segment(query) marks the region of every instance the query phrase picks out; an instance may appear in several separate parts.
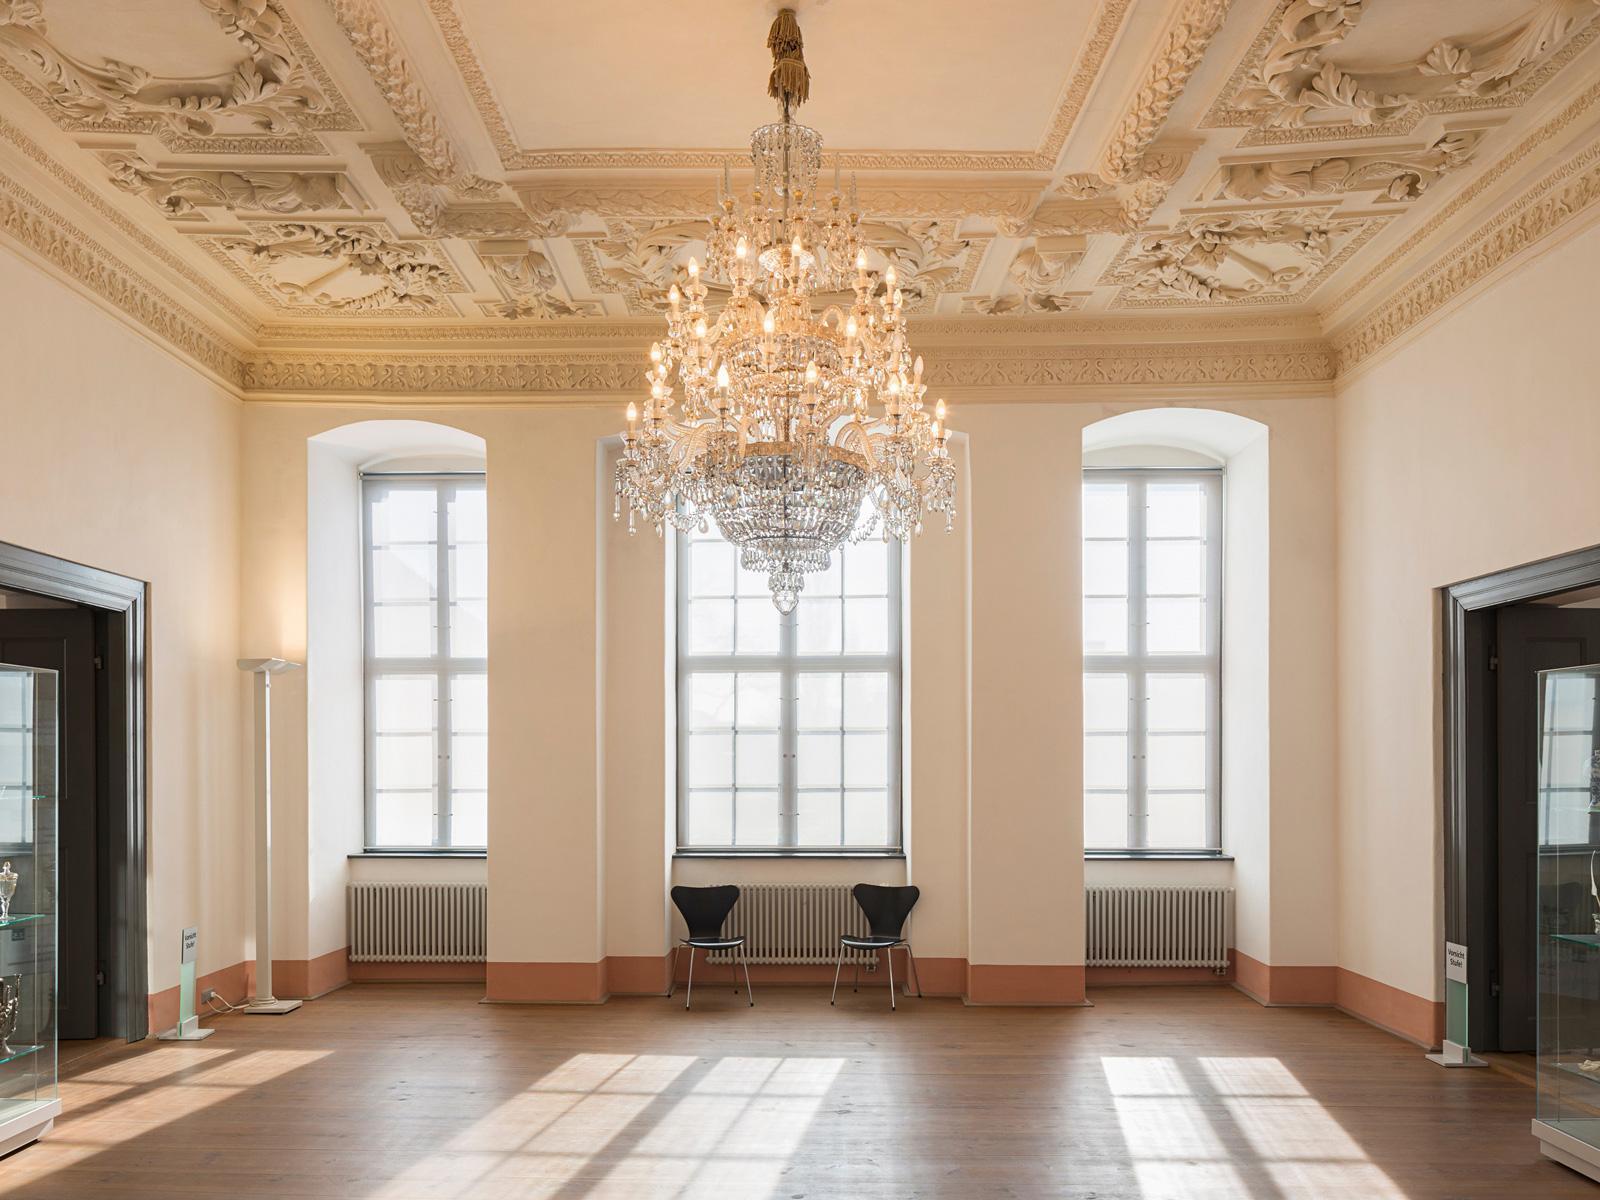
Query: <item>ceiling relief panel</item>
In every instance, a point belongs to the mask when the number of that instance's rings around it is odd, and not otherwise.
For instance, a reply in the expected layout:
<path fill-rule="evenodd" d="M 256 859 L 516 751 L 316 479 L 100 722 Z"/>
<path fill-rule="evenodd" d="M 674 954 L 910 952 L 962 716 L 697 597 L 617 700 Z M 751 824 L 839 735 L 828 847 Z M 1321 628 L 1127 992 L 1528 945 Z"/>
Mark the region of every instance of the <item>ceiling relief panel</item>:
<path fill-rule="evenodd" d="M 195 318 L 243 344 L 314 345 L 425 336 L 434 346 L 631 338 L 659 320 L 667 290 L 703 246 L 724 170 L 734 191 L 750 187 L 749 130 L 768 118 L 768 8 L 677 0 L 618 0 L 609 8 L 496 0 L 0 0 L 0 180 L 30 176 L 103 243 L 156 274 Z M 805 116 L 828 138 L 821 173 L 856 196 L 874 270 L 891 267 L 921 328 L 1037 336 L 1096 323 L 1133 342 L 1136 328 L 1226 335 L 1337 323 L 1379 303 L 1468 219 L 1533 178 L 1546 154 L 1574 155 L 1600 118 L 1600 0 L 1021 0 L 977 15 L 965 0 L 796 0 L 816 87 Z"/>
<path fill-rule="evenodd" d="M 426 316 L 457 315 L 446 296 L 466 292 L 466 285 L 433 243 L 402 240 L 387 225 L 323 222 L 247 222 L 244 236 L 205 236 L 197 239 L 258 294 L 286 315 L 301 316 L 318 313 L 345 315 Z"/>
<path fill-rule="evenodd" d="M 1099 282 L 1120 287 L 1114 307 L 1126 308 L 1283 303 L 1304 298 L 1334 269 L 1390 220 L 1391 216 L 1339 217 L 1333 208 L 1306 208 L 1254 212 L 1198 215 L 1184 218 L 1173 230 L 1131 238 Z"/>
<path fill-rule="evenodd" d="M 359 128 L 344 99 L 279 6 L 267 0 L 164 0 L 133 6 L 86 0 L 0 0 L 0 72 L 64 129 L 76 133 L 149 133 L 173 151 L 206 153 L 307 154 L 326 150 L 314 131 Z"/>
<path fill-rule="evenodd" d="M 1248 127 L 1245 144 L 1281 144 L 1406 134 L 1426 116 L 1513 108 L 1525 102 L 1600 34 L 1600 6 L 1593 0 L 1460 0 L 1456 3 L 1383 4 L 1375 0 L 1283 0 L 1205 120 L 1207 127 Z"/>
<path fill-rule="evenodd" d="M 313 213 L 360 214 L 368 207 L 353 182 L 341 171 L 285 171 L 241 166 L 237 171 L 180 167 L 156 168 L 135 152 L 100 152 L 112 184 L 126 193 L 144 198 L 169 218 L 178 221 L 209 222 L 214 215 L 269 214 L 279 216 Z"/>

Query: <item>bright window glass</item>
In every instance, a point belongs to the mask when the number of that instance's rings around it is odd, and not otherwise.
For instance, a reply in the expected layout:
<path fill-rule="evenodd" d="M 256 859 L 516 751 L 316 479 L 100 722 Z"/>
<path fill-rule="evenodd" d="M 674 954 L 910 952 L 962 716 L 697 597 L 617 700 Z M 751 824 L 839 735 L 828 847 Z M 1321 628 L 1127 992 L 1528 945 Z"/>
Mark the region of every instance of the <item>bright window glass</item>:
<path fill-rule="evenodd" d="M 363 566 L 367 695 L 366 844 L 369 849 L 482 849 L 487 844 L 487 520 L 485 480 L 482 475 L 369 475 L 363 477 Z"/>
<path fill-rule="evenodd" d="M 678 538 L 679 846 L 685 850 L 754 851 L 896 850 L 900 845 L 900 543 L 875 536 L 835 553 L 829 571 L 808 577 L 796 612 L 784 617 L 773 605 L 765 576 L 740 568 L 737 551 L 714 526 Z"/>
<path fill-rule="evenodd" d="M 1091 851 L 1220 850 L 1220 690 L 1221 472 L 1203 470 L 1090 470 L 1083 473 L 1082 538 L 1085 847 Z"/>

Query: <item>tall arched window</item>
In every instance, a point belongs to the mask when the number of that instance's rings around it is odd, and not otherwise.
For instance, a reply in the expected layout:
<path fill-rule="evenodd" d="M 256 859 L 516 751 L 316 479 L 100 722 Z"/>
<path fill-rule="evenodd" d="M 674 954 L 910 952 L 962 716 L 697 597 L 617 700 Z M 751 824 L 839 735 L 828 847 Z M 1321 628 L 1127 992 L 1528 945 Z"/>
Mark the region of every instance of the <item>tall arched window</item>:
<path fill-rule="evenodd" d="M 1084 837 L 1086 851 L 1123 854 L 1216 853 L 1222 849 L 1224 483 L 1229 452 L 1262 427 L 1227 413 L 1166 409 L 1144 410 L 1109 419 L 1086 429 L 1082 493 L 1082 606 L 1084 670 Z"/>

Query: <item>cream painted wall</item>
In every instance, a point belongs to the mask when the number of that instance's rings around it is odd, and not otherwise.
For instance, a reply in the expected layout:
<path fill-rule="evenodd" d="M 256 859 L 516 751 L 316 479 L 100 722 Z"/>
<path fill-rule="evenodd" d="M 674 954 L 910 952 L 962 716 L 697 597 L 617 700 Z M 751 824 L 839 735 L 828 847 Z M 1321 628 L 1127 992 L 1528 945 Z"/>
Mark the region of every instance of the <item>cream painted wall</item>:
<path fill-rule="evenodd" d="M 252 841 L 247 739 L 247 679 L 239 670 L 240 404 L 105 311 L 7 250 L 0 252 L 0 290 L 6 318 L 0 324 L 0 439 L 6 461 L 0 475 L 0 539 L 149 582 L 149 985 L 152 992 L 177 985 L 180 930 L 198 925 L 201 974 L 239 963 L 251 950 L 250 870 Z"/>
<path fill-rule="evenodd" d="M 1082 961 L 1079 706 L 1076 462 L 1052 457 L 1060 446 L 1078 446 L 1082 427 L 1128 405 L 970 405 L 955 444 L 963 507 L 952 535 L 935 522 L 910 548 L 907 686 L 910 699 L 907 860 L 673 860 L 667 543 L 611 521 L 610 464 L 602 443 L 615 432 L 615 414 L 603 409 L 310 408 L 250 405 L 246 413 L 247 627 L 268 631 L 305 628 L 305 439 L 351 421 L 386 417 L 438 421 L 484 436 L 488 447 L 491 536 L 491 856 L 488 864 L 359 860 L 350 870 L 358 878 L 490 878 L 492 960 L 503 962 L 593 962 L 604 956 L 655 956 L 666 949 L 670 882 L 912 880 L 925 890 L 915 925 L 920 955 L 1001 964 L 1069 964 Z M 1307 548 L 1308 564 L 1290 547 L 1283 560 L 1331 593 L 1331 549 L 1306 514 L 1329 505 L 1326 473 L 1305 462 L 1286 473 L 1282 537 Z M 1327 834 L 1300 806 L 1328 806 L 1332 748 L 1325 762 L 1295 762 L 1287 817 L 1272 830 L 1292 859 L 1328 853 Z M 1325 457 L 1328 402 L 1297 399 L 1226 406 L 1267 423 L 1290 461 Z M 1272 694 L 1274 727 L 1331 726 L 1331 692 L 1313 651 Z M 1098 879 L 1174 882 L 1229 879 L 1230 864 L 1090 864 Z M 1274 624 L 1311 647 L 1330 645 L 1331 611 L 1284 586 L 1297 611 L 1274 612 Z M 1320 942 L 1296 933 L 1269 952 L 1291 962 L 1319 961 Z M 1335 901 L 1313 871 L 1293 900 L 1329 912 Z M 279 740 L 307 721 L 302 690 L 299 708 L 280 702 Z M 576 495 L 594 497 L 594 522 L 572 519 Z M 280 747 L 303 781 L 304 752 Z M 306 957 L 338 948 L 309 936 Z M 274 652 L 294 654 L 293 637 Z"/>
<path fill-rule="evenodd" d="M 1348 969 L 1424 997 L 1440 997 L 1442 843 L 1436 588 L 1483 573 L 1600 543 L 1600 497 L 1595 488 L 1595 458 L 1600 436 L 1600 341 L 1596 338 L 1594 282 L 1600 275 L 1600 228 L 1592 225 L 1509 274 L 1340 387 L 1337 406 L 1339 615 L 1339 963 Z"/>

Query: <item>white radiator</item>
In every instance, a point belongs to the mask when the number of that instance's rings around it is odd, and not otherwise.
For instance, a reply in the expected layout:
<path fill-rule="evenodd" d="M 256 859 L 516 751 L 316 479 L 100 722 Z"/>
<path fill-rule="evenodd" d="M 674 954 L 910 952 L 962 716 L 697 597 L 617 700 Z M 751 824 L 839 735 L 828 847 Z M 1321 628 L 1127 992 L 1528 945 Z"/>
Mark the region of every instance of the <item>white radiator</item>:
<path fill-rule="evenodd" d="M 838 960 L 840 934 L 865 935 L 867 923 L 847 884 L 740 884 L 741 896 L 723 927 L 728 936 L 743 934 L 747 939 L 745 951 L 749 963 L 786 964 L 835 964 Z M 850 952 L 845 955 L 846 963 L 874 960 L 870 952 Z M 738 957 L 728 952 L 712 952 L 710 961 L 727 962 Z M 681 916 L 677 921 L 682 934 Z"/>
<path fill-rule="evenodd" d="M 351 962 L 477 962 L 486 960 L 486 915 L 487 883 L 365 882 L 348 885 L 350 956 Z"/>
<path fill-rule="evenodd" d="M 1228 967 L 1231 929 L 1232 889 L 1206 886 L 1152 887 L 1107 886 L 1086 888 L 1088 966 L 1145 967 L 1207 967 L 1221 969 Z"/>

